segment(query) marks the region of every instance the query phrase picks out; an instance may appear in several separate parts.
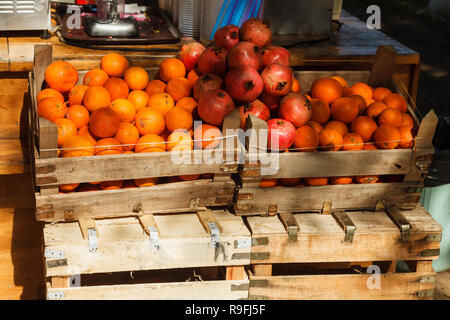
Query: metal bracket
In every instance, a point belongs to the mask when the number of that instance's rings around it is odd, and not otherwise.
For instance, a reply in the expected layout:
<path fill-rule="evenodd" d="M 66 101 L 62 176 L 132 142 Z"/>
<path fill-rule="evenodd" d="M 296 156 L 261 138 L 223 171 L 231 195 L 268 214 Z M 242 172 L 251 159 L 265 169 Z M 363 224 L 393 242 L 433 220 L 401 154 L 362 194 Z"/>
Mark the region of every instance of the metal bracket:
<path fill-rule="evenodd" d="M 332 208 L 331 210 L 332 206 L 332 203 L 330 202 L 325 202 L 324 201 L 323 206 L 321 214 L 327 215 L 325 214 L 331 214 Z"/>
<path fill-rule="evenodd" d="M 385 211 L 386 209 L 386 201 L 384 200 L 378 200 L 375 207 L 375 211 L 379 212 L 380 211 Z"/>
<path fill-rule="evenodd" d="M 213 222 L 207 222 L 208 227 L 209 227 L 211 238 L 211 248 L 215 248 L 219 245 L 220 239 L 220 233 L 219 229 L 215 223 Z"/>
<path fill-rule="evenodd" d="M 292 213 L 280 213 L 279 215 L 279 219 L 280 219 L 288 234 L 288 242 L 293 242 L 297 241 L 297 237 L 299 229 L 300 229 Z"/>
<path fill-rule="evenodd" d="M 47 295 L 47 299 L 50 300 L 59 299 L 63 299 L 64 297 L 64 292 L 60 291 L 51 291 L 53 292 L 48 292 Z"/>
<path fill-rule="evenodd" d="M 276 205 L 270 205 L 269 204 L 268 209 L 267 215 L 269 216 L 273 216 L 277 214 L 278 212 L 278 206 Z"/>
<path fill-rule="evenodd" d="M 356 227 L 349 216 L 348 215 L 344 210 L 333 210 L 331 214 L 342 228 L 345 232 L 345 236 L 344 241 L 347 242 L 352 242 L 353 240 L 356 229 Z"/>
<path fill-rule="evenodd" d="M 252 239 L 250 238 L 247 238 L 243 239 L 239 239 L 234 241 L 234 248 L 236 249 L 243 248 L 247 248 L 252 246 Z"/>
<path fill-rule="evenodd" d="M 407 219 L 403 216 L 398 208 L 391 207 L 387 207 L 386 211 L 390 217 L 400 230 L 401 234 L 401 241 L 402 241 L 406 242 L 410 240 L 410 237 L 411 225 Z"/>
<path fill-rule="evenodd" d="M 149 233 L 150 243 L 150 247 L 152 251 L 157 250 L 159 247 L 159 235 L 158 231 L 155 226 L 148 226 L 147 228 Z"/>
<path fill-rule="evenodd" d="M 440 233 L 438 234 L 431 234 L 427 235 L 426 240 L 428 242 L 438 242 L 442 241 L 442 234 Z"/>
<path fill-rule="evenodd" d="M 89 251 L 92 253 L 96 252 L 98 248 L 98 240 L 96 230 L 95 228 L 87 228 L 89 247 Z"/>
<path fill-rule="evenodd" d="M 417 292 L 417 296 L 420 298 L 423 298 L 434 297 L 435 293 L 435 291 L 434 289 L 431 289 L 427 290 L 421 290 Z"/>
<path fill-rule="evenodd" d="M 435 283 L 435 281 L 436 277 L 434 276 L 422 276 L 421 278 L 420 276 L 419 282 L 422 283 Z"/>
<path fill-rule="evenodd" d="M 191 199 L 190 204 L 190 210 L 197 210 L 200 204 L 200 198 L 193 198 L 195 199 Z"/>
<path fill-rule="evenodd" d="M 46 258 L 50 258 L 63 259 L 64 257 L 64 251 L 60 250 L 55 250 L 45 249 L 44 252 L 44 257 Z"/>

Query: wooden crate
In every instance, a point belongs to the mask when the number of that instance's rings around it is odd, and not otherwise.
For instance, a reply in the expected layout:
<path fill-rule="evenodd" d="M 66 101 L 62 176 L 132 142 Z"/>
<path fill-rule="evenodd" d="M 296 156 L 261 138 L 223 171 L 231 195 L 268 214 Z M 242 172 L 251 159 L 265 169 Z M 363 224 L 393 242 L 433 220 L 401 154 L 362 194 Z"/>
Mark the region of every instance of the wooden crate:
<path fill-rule="evenodd" d="M 267 122 L 252 116 L 247 119 L 246 127 L 255 129 L 247 140 L 246 163 L 240 167 L 241 184 L 238 188 L 238 192 L 234 209 L 237 215 L 271 215 L 282 212 L 290 212 L 319 211 L 332 209 L 349 209 L 362 210 L 395 206 L 401 208 L 412 208 L 416 206 L 420 198 L 424 180 L 431 164 L 434 153 L 432 142 L 438 119 L 432 110 L 420 121 L 412 108 L 408 106 L 408 111 L 415 121 L 416 141 L 413 149 L 350 151 L 292 152 L 276 154 L 279 162 L 276 172 L 270 175 L 261 175 L 261 169 L 268 168 L 271 164 L 261 164 L 260 157 L 264 156 L 267 160 L 271 155 L 258 147 L 259 139 L 266 139 L 262 133 L 258 133 L 260 129 L 267 129 Z M 355 176 L 365 175 L 404 175 L 403 181 L 398 183 L 359 184 L 304 187 L 260 188 L 260 179 Z M 315 79 L 335 75 L 343 76 L 351 84 L 358 82 L 368 82 L 371 73 L 367 71 L 299 71 L 294 73 L 303 88 L 310 88 Z M 396 80 L 392 84 L 392 89 L 397 92 Z"/>
<path fill-rule="evenodd" d="M 52 299 L 242 299 L 248 296 L 248 278 L 243 266 L 250 264 L 251 235 L 241 218 L 222 210 L 214 210 L 200 213 L 131 217 L 97 220 L 94 225 L 83 222 L 74 222 L 47 224 L 44 229 L 44 242 L 45 272 L 47 280 L 47 298 Z M 93 227 L 95 237 L 87 231 Z"/>
<path fill-rule="evenodd" d="M 252 233 L 252 248 L 249 299 L 409 299 L 430 298 L 433 294 L 435 273 L 432 269 L 432 260 L 438 259 L 442 229 L 423 207 L 419 207 L 413 210 L 384 212 L 356 212 L 334 211 L 329 216 L 315 213 L 287 214 L 271 217 L 247 217 L 247 223 Z M 373 280 L 372 270 L 365 268 L 376 264 L 380 269 L 380 289 L 370 289 L 367 283 Z M 402 261 L 409 267 L 409 273 L 396 270 L 397 261 Z"/>
<path fill-rule="evenodd" d="M 228 148 L 227 151 L 215 150 L 197 150 L 187 151 L 182 154 L 193 161 L 189 164 L 179 164 L 172 161 L 173 152 L 130 154 L 69 158 L 59 158 L 57 151 L 57 128 L 55 124 L 41 117 L 36 117 L 36 95 L 41 89 L 44 83 L 45 68 L 52 62 L 52 47 L 37 45 L 35 49 L 35 59 L 34 70 L 30 75 L 30 91 L 33 99 L 30 113 L 33 136 L 31 145 L 34 149 L 33 165 L 35 174 L 36 196 L 36 220 L 49 222 L 62 221 L 75 221 L 79 219 L 131 216 L 141 211 L 152 213 L 194 212 L 208 207 L 227 206 L 232 204 L 235 188 L 235 183 L 231 176 L 238 171 L 238 150 L 236 137 L 225 135 L 225 129 L 239 128 L 240 117 L 237 111 L 232 113 L 225 119 L 223 127 L 224 134 L 223 146 Z M 136 189 L 125 189 L 59 194 L 58 186 L 64 184 L 137 179 L 155 177 L 167 177 L 199 174 L 210 174 L 212 178 L 193 181 L 164 184 Z M 80 82 L 86 71 L 80 70 Z M 236 148 L 228 147 L 230 140 Z M 156 70 L 150 70 L 150 76 L 154 75 Z"/>

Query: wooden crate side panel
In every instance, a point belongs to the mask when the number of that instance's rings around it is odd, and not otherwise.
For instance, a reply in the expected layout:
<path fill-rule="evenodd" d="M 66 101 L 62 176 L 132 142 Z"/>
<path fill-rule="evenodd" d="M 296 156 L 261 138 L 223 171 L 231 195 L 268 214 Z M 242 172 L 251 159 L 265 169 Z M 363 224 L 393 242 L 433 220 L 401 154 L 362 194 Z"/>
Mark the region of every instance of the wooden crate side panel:
<path fill-rule="evenodd" d="M 237 214 L 242 215 L 246 215 L 267 214 L 269 206 L 277 206 L 277 212 L 321 211 L 326 203 L 331 203 L 332 209 L 374 209 L 379 201 L 385 201 L 387 205 L 403 208 L 416 206 L 417 193 L 412 193 L 415 185 L 411 185 L 398 183 L 378 183 L 374 184 L 361 184 L 303 187 L 279 188 L 243 188 L 239 190 L 238 199 L 235 209 Z M 409 200 L 410 196 L 415 199 Z"/>
<path fill-rule="evenodd" d="M 203 281 L 154 284 L 145 284 L 123 285 L 107 286 L 79 287 L 59 289 L 48 289 L 46 293 L 62 292 L 64 296 L 63 300 L 161 300 L 236 300 L 248 298 L 248 280 L 230 281 L 222 280 L 224 281 Z"/>
<path fill-rule="evenodd" d="M 36 195 L 36 211 L 37 219 L 49 222 L 65 220 L 65 216 L 69 215 L 71 220 L 78 220 L 84 218 L 103 218 L 135 215 L 136 207 L 141 206 L 145 213 L 169 213 L 195 211 L 200 207 L 213 207 L 230 205 L 233 199 L 235 187 L 235 182 L 213 182 L 209 180 L 198 180 L 194 181 L 172 183 L 140 188 L 96 191 L 49 195 L 45 196 Z M 198 206 L 193 206 L 191 202 L 199 198 Z"/>
<path fill-rule="evenodd" d="M 371 275 L 367 274 L 337 275 L 314 275 L 258 277 L 254 276 L 250 277 L 249 299 L 256 298 L 263 298 L 273 300 L 413 300 L 418 299 L 418 292 L 422 290 L 430 290 L 434 289 L 434 283 L 420 283 L 421 277 L 428 276 L 434 276 L 436 273 L 411 273 L 397 274 L 384 274 L 380 275 L 380 289 L 369 289 L 368 282 L 371 283 Z"/>

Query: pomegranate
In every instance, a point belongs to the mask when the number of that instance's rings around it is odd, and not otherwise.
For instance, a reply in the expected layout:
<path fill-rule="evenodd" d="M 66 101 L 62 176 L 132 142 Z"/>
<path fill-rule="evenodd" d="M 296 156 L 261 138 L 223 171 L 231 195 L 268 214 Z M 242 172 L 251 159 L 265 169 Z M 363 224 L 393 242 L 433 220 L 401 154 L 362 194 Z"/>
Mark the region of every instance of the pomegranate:
<path fill-rule="evenodd" d="M 263 89 L 263 82 L 261 77 L 257 70 L 250 66 L 238 68 L 232 70 L 228 72 L 225 78 L 225 84 L 226 90 L 231 96 L 235 100 L 243 102 L 253 101 L 262 93 Z"/>
<path fill-rule="evenodd" d="M 203 45 L 197 42 L 193 42 L 188 44 L 183 45 L 178 55 L 178 59 L 182 61 L 184 64 L 188 72 L 193 69 L 196 65 L 200 56 L 206 49 Z"/>
<path fill-rule="evenodd" d="M 223 27 L 216 31 L 214 35 L 215 44 L 220 47 L 222 47 L 229 51 L 230 50 L 236 45 L 239 43 L 239 29 L 237 26 L 233 25 L 230 25 Z"/>
<path fill-rule="evenodd" d="M 253 43 L 260 48 L 264 47 L 269 46 L 272 40 L 272 32 L 269 26 L 269 23 L 259 18 L 251 18 L 245 22 L 242 26 L 240 30 L 240 41 L 248 41 Z"/>
<path fill-rule="evenodd" d="M 197 80 L 193 88 L 193 94 L 194 98 L 198 101 L 201 95 L 206 92 L 210 90 L 216 89 L 220 89 L 221 88 L 223 83 L 223 79 L 217 75 L 208 73 L 200 76 Z"/>
<path fill-rule="evenodd" d="M 297 128 L 307 123 L 311 119 L 312 115 L 312 111 L 311 104 L 309 100 L 305 95 L 298 93 L 288 93 L 280 102 L 280 107 L 279 111 L 280 113 L 280 117 L 284 119 L 289 121 Z"/>
<path fill-rule="evenodd" d="M 207 73 L 211 73 L 216 74 L 220 76 L 224 76 L 226 71 L 226 57 L 228 53 L 226 49 L 216 46 L 211 46 L 205 50 L 199 58 L 198 63 L 198 68 L 200 72 L 204 74 Z"/>
<path fill-rule="evenodd" d="M 290 66 L 290 52 L 286 49 L 282 47 L 276 46 L 273 46 L 263 49 L 262 53 L 264 65 L 266 67 L 270 65 L 270 64 L 277 63 L 281 65 Z"/>
<path fill-rule="evenodd" d="M 241 119 L 241 128 L 244 129 L 246 120 L 250 114 L 255 116 L 265 121 L 268 121 L 270 117 L 270 111 L 268 107 L 263 103 L 259 100 L 258 99 L 252 102 L 248 102 L 244 105 L 239 107 L 239 111 Z"/>
<path fill-rule="evenodd" d="M 275 150 L 281 150 L 279 151 L 285 150 L 292 146 L 296 135 L 296 130 L 293 124 L 288 121 L 283 119 L 276 118 L 270 120 L 267 122 L 268 126 L 268 148 Z"/>
<path fill-rule="evenodd" d="M 215 89 L 207 92 L 200 96 L 198 107 L 198 114 L 200 118 L 204 121 L 209 124 L 218 126 L 222 124 L 225 117 L 236 108 L 233 101 L 229 94 L 223 90 L 219 89 Z"/>
<path fill-rule="evenodd" d="M 264 90 L 259 98 L 259 99 L 269 107 L 269 109 L 276 109 L 279 105 L 280 101 L 282 98 L 281 96 L 277 96 L 273 95 L 270 94 L 265 91 Z"/>
<path fill-rule="evenodd" d="M 227 57 L 227 65 L 229 69 L 237 68 L 246 66 L 250 66 L 254 68 L 259 71 L 261 71 L 263 67 L 263 59 L 261 54 L 260 49 L 253 44 L 249 42 L 241 42 L 232 48 L 229 53 Z"/>
<path fill-rule="evenodd" d="M 291 90 L 293 83 L 293 74 L 292 69 L 288 66 L 277 64 L 271 64 L 265 68 L 261 75 L 264 83 L 264 90 L 268 93 L 272 95 L 281 96 L 288 94 Z"/>

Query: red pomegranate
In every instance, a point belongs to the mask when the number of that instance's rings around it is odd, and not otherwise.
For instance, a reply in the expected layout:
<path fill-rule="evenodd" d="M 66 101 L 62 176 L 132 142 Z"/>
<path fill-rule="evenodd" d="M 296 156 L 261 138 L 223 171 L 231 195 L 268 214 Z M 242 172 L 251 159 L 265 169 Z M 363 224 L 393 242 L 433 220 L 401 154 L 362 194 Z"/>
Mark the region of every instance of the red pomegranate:
<path fill-rule="evenodd" d="M 282 98 L 282 96 L 278 96 L 272 95 L 268 93 L 265 91 L 264 90 L 259 98 L 259 99 L 271 109 L 276 109 L 279 105 Z"/>
<path fill-rule="evenodd" d="M 187 44 L 183 45 L 178 55 L 178 59 L 180 59 L 184 64 L 188 72 L 193 69 L 196 65 L 200 56 L 206 49 L 201 43 L 195 42 L 194 42 Z"/>
<path fill-rule="evenodd" d="M 259 48 L 252 43 L 248 42 L 241 42 L 233 47 L 229 52 L 227 56 L 227 65 L 229 69 L 237 68 L 246 66 L 250 66 L 254 68 L 260 72 L 263 67 L 263 61 L 261 53 Z"/>
<path fill-rule="evenodd" d="M 264 83 L 264 90 L 268 93 L 272 95 L 281 96 L 288 94 L 291 90 L 293 83 L 293 74 L 292 69 L 288 66 L 277 64 L 271 64 L 265 68 L 261 75 Z"/>
<path fill-rule="evenodd" d="M 221 88 L 223 83 L 223 79 L 217 75 L 208 73 L 200 76 L 197 80 L 193 88 L 193 94 L 194 98 L 198 101 L 201 95 L 206 92 L 210 90 L 216 89 L 220 89 Z"/>
<path fill-rule="evenodd" d="M 271 46 L 262 50 L 263 61 L 265 67 L 269 66 L 270 64 L 277 63 L 281 65 L 290 66 L 290 52 L 286 49 L 282 47 L 276 46 Z"/>
<path fill-rule="evenodd" d="M 263 89 L 263 83 L 262 79 L 260 75 L 256 69 L 250 66 L 238 68 L 232 70 L 228 72 L 225 78 L 225 84 L 226 90 L 234 100 L 240 101 L 242 102 L 253 101 L 262 93 Z"/>
<path fill-rule="evenodd" d="M 304 95 L 299 93 L 295 93 L 291 92 L 283 98 L 280 102 L 280 117 L 284 119 L 289 121 L 297 128 L 307 123 L 311 119 L 312 115 L 312 111 L 311 104 L 308 98 Z"/>
<path fill-rule="evenodd" d="M 272 40 L 272 32 L 270 28 L 269 23 L 259 18 L 251 18 L 245 22 L 242 26 L 240 30 L 240 41 L 248 41 L 253 43 L 260 48 L 264 47 L 269 46 Z"/>
<path fill-rule="evenodd" d="M 202 74 L 209 73 L 216 74 L 220 76 L 224 76 L 226 71 L 226 57 L 228 53 L 226 49 L 216 46 L 211 46 L 205 50 L 199 58 L 198 62 L 198 66 L 199 70 Z"/>
<path fill-rule="evenodd" d="M 215 89 L 207 92 L 200 96 L 198 107 L 198 114 L 200 118 L 204 121 L 209 124 L 218 126 L 222 124 L 225 117 L 236 108 L 233 101 L 229 94 L 223 90 L 219 89 Z"/>
<path fill-rule="evenodd" d="M 229 51 L 230 50 L 236 45 L 239 43 L 239 29 L 237 26 L 233 25 L 228 25 L 224 27 L 223 27 L 216 31 L 214 35 L 215 44 L 220 47 L 222 47 Z"/>
<path fill-rule="evenodd" d="M 296 130 L 293 124 L 288 121 L 283 119 L 276 118 L 270 120 L 267 122 L 268 126 L 268 148 L 275 150 L 281 150 L 279 151 L 285 150 L 292 146 L 296 135 Z"/>
<path fill-rule="evenodd" d="M 268 121 L 270 117 L 270 111 L 268 107 L 263 103 L 259 100 L 258 99 L 252 102 L 248 102 L 244 105 L 239 107 L 239 111 L 241 118 L 241 128 L 244 129 L 245 127 L 245 122 L 246 120 L 250 114 L 255 116 L 265 121 Z"/>

